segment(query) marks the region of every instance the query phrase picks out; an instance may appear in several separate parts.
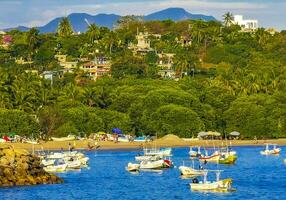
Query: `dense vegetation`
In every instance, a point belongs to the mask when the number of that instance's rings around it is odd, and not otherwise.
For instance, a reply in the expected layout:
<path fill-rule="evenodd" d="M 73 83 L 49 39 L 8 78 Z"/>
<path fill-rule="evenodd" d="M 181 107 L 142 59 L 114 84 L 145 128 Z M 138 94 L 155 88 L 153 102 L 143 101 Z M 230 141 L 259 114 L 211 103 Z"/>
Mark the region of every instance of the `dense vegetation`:
<path fill-rule="evenodd" d="M 181 22 L 163 21 L 144 22 L 134 17 L 123 17 L 114 31 L 91 24 L 88 31 L 79 35 L 73 35 L 69 22 L 63 20 L 56 34 L 39 34 L 35 28 L 27 32 L 11 31 L 13 41 L 9 49 L 0 49 L 0 132 L 15 132 L 21 135 L 41 134 L 45 136 L 75 134 L 88 134 L 99 131 L 110 132 L 113 127 L 120 127 L 125 133 L 140 134 L 154 134 L 163 135 L 171 133 L 184 137 L 196 136 L 199 131 L 214 130 L 225 133 L 235 130 L 241 132 L 243 138 L 286 137 L 286 32 L 271 34 L 262 27 L 255 32 L 242 32 L 238 26 L 232 25 L 226 15 L 225 23 L 186 20 Z M 112 77 L 101 78 L 95 82 L 88 80 L 82 70 L 77 70 L 72 74 L 68 73 L 54 79 L 53 83 L 25 70 L 36 69 L 41 73 L 45 70 L 61 70 L 54 57 L 58 53 L 67 54 L 70 60 L 86 57 L 92 60 L 96 53 L 112 58 Z M 174 68 L 181 80 L 162 79 L 158 76 L 157 57 L 155 53 L 149 53 L 144 56 L 135 56 L 127 47 L 130 42 L 136 42 L 135 36 L 138 29 L 162 35 L 161 39 L 151 37 L 151 46 L 159 52 L 175 53 Z M 32 64 L 22 65 L 15 64 L 14 59 L 20 57 L 34 61 Z M 191 45 L 182 45 L 178 42 L 183 38 L 192 41 Z"/>

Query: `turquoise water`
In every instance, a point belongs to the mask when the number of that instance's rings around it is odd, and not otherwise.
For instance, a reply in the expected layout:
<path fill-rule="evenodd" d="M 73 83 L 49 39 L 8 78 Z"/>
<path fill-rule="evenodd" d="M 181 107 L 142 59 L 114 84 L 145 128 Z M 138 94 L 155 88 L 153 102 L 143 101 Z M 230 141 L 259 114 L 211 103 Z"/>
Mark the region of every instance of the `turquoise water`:
<path fill-rule="evenodd" d="M 208 164 L 208 168 L 225 170 L 222 174 L 222 178 L 232 177 L 234 181 L 233 186 L 238 191 L 230 193 L 208 193 L 194 192 L 190 191 L 189 184 L 192 180 L 181 179 L 177 168 L 169 169 L 159 172 L 143 172 L 135 175 L 125 171 L 125 167 L 129 161 L 134 161 L 134 156 L 139 152 L 135 150 L 131 150 L 87 152 L 87 154 L 90 158 L 90 168 L 75 172 L 71 172 L 63 174 L 58 174 L 65 180 L 65 184 L 55 185 L 46 185 L 26 187 L 18 187 L 11 189 L 0 189 L 0 199 L 6 200 L 48 200 L 99 199 L 110 200 L 108 199 L 127 200 L 145 200 L 188 199 L 196 200 L 213 199 L 268 199 L 285 199 L 286 179 L 286 165 L 282 162 L 286 156 L 286 148 L 282 147 L 282 154 L 279 156 L 272 156 L 266 157 L 259 154 L 262 147 L 233 147 L 238 153 L 237 165 L 232 166 L 228 166 L 212 164 Z M 188 158 L 188 148 L 174 148 L 172 159 L 177 167 L 181 165 L 183 160 Z"/>

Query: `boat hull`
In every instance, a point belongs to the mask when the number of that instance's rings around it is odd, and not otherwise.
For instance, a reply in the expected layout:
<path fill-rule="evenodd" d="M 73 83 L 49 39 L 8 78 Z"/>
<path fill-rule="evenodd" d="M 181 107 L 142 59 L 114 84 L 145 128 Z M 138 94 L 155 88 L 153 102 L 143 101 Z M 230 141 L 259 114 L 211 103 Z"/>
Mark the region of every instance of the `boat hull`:
<path fill-rule="evenodd" d="M 203 176 L 204 174 L 204 170 L 197 170 L 190 167 L 182 166 L 180 166 L 179 169 L 181 173 L 181 175 L 186 176 Z"/>
<path fill-rule="evenodd" d="M 190 183 L 191 190 L 196 191 L 207 191 L 222 192 L 226 192 L 231 190 L 232 179 L 226 179 L 218 181 L 214 182 L 198 183 Z"/>

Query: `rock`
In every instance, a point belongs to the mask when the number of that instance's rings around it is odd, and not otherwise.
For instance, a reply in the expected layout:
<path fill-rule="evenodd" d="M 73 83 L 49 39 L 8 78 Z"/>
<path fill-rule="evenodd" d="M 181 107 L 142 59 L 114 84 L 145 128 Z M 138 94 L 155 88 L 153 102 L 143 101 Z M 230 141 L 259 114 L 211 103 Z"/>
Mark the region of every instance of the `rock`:
<path fill-rule="evenodd" d="M 25 150 L 18 149 L 14 149 L 10 147 L 6 147 L 4 148 L 0 148 L 0 187 L 4 187 L 21 186 L 25 185 L 48 184 L 54 184 L 61 183 L 64 181 L 55 175 L 45 172 L 41 164 L 40 159 L 32 155 Z"/>

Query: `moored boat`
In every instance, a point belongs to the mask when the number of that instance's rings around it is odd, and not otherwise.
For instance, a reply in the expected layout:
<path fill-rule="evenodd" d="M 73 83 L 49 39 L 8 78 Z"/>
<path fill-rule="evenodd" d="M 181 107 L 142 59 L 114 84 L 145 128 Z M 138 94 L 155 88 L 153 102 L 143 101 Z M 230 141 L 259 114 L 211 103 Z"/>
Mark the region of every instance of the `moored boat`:
<path fill-rule="evenodd" d="M 220 175 L 221 171 L 217 170 L 213 170 L 216 174 L 216 181 L 214 181 L 212 182 L 207 180 L 207 178 L 208 172 L 212 171 L 210 170 L 206 171 L 205 170 L 203 181 L 198 181 L 198 179 L 197 178 L 193 179 L 193 181 L 190 185 L 191 190 L 195 191 L 199 191 L 216 192 L 227 192 L 232 190 L 231 186 L 232 184 L 232 179 L 229 178 L 227 179 L 220 180 Z"/>
<path fill-rule="evenodd" d="M 265 149 L 262 151 L 259 152 L 263 155 L 279 155 L 281 151 L 281 149 L 277 147 L 277 144 L 270 144 L 266 143 L 265 145 Z M 272 149 L 268 148 L 271 146 L 272 146 Z"/>
<path fill-rule="evenodd" d="M 212 155 L 208 156 L 207 154 L 205 155 L 201 155 L 199 156 L 199 160 L 205 162 L 215 162 L 215 163 L 219 162 L 220 157 L 220 153 L 217 151 L 215 151 Z"/>
<path fill-rule="evenodd" d="M 204 170 L 198 170 L 191 167 L 184 166 L 180 166 L 179 169 L 181 173 L 182 176 L 203 176 L 204 174 Z"/>
<path fill-rule="evenodd" d="M 140 164 L 132 163 L 128 163 L 128 164 L 126 168 L 127 171 L 132 172 L 138 172 L 140 168 Z"/>
<path fill-rule="evenodd" d="M 172 150 L 171 148 L 166 148 L 162 149 L 152 148 L 151 149 L 145 148 L 144 151 L 144 155 L 149 156 L 155 156 L 153 155 L 157 156 L 155 155 L 160 156 L 171 156 Z"/>
<path fill-rule="evenodd" d="M 55 172 L 59 173 L 61 172 L 65 172 L 67 168 L 67 164 L 63 164 L 59 165 L 53 165 L 45 167 L 44 168 L 45 171 L 48 172 Z"/>

